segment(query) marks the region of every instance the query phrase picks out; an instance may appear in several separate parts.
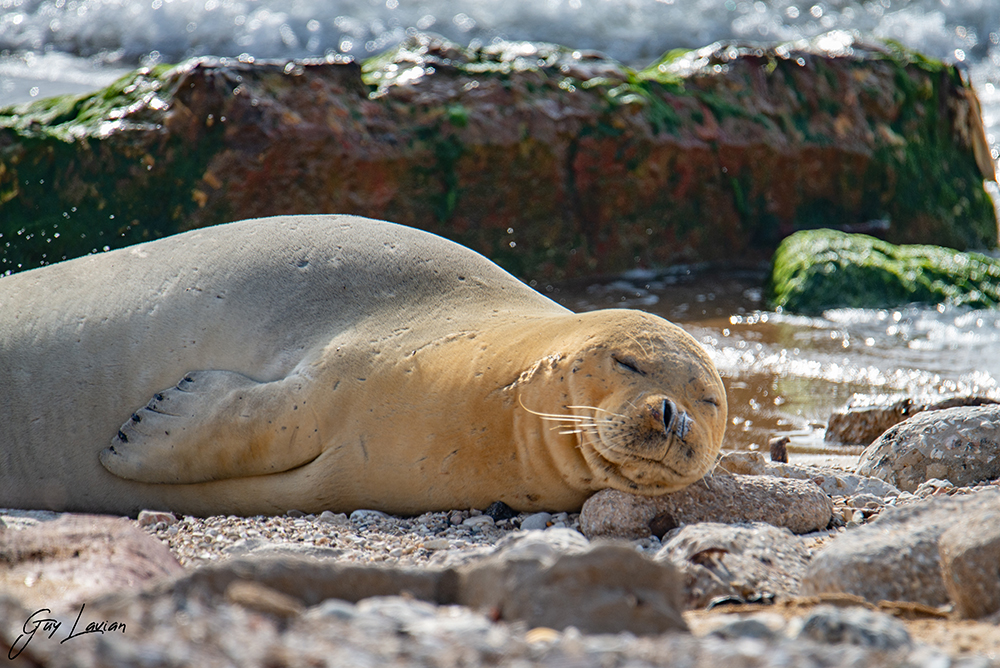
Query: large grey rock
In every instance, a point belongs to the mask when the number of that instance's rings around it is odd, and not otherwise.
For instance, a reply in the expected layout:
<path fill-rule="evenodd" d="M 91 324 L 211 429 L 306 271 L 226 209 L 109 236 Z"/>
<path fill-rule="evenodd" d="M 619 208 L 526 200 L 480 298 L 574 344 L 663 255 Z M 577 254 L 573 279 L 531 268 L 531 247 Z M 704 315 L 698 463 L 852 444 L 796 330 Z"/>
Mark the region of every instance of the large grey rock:
<path fill-rule="evenodd" d="M 980 618 L 1000 610 L 1000 498 L 997 503 L 978 508 L 957 518 L 955 523 L 942 534 L 938 546 L 944 585 L 959 615 L 966 618 Z"/>
<path fill-rule="evenodd" d="M 707 522 L 685 526 L 665 543 L 653 560 L 660 562 L 668 562 L 678 569 L 684 578 L 685 606 L 689 609 L 705 607 L 713 599 L 724 596 L 734 596 L 747 600 L 770 597 L 785 598 L 796 594 L 810 556 L 803 540 L 786 529 L 760 523 L 745 525 L 730 525 Z"/>
<path fill-rule="evenodd" d="M 807 595 L 826 593 L 846 593 L 858 595 L 873 603 L 881 601 L 908 601 L 933 606 L 945 605 L 950 599 L 941 574 L 938 544 L 942 534 L 963 517 L 981 510 L 1000 508 L 1000 493 L 990 490 L 960 497 L 937 497 L 905 507 L 887 509 L 874 521 L 840 535 L 813 556 L 802 582 L 801 593 Z"/>
<path fill-rule="evenodd" d="M 891 427 L 921 412 L 951 408 L 961 406 L 977 406 L 997 403 L 994 399 L 972 396 L 970 397 L 954 397 L 934 402 L 923 402 L 915 401 L 911 398 L 893 398 L 892 402 L 874 402 L 862 403 L 865 399 L 853 400 L 846 408 L 831 415 L 824 437 L 824 441 L 845 444 L 869 445 Z"/>
<path fill-rule="evenodd" d="M 495 546 L 495 550 L 516 558 L 529 557 L 541 559 L 553 558 L 561 554 L 578 554 L 587 550 L 590 546 L 590 542 L 581 532 L 563 527 L 553 527 L 541 533 L 532 530 L 513 533 L 501 539 Z"/>
<path fill-rule="evenodd" d="M 850 473 L 830 467 L 811 465 L 803 465 L 766 461 L 760 452 L 739 451 L 726 453 L 719 461 L 719 467 L 738 475 L 766 475 L 781 478 L 807 480 L 817 485 L 829 495 L 853 496 L 863 494 L 869 494 L 882 498 L 899 494 L 899 489 L 881 479 Z"/>
<path fill-rule="evenodd" d="M 630 546 L 618 544 L 596 544 L 581 553 L 555 554 L 539 550 L 512 549 L 470 566 L 462 572 L 458 602 L 508 621 L 520 620 L 532 627 L 564 628 L 572 626 L 586 633 L 614 633 L 625 631 L 642 635 L 654 635 L 670 630 L 688 630 L 681 614 L 681 576 L 667 563 L 657 563 L 639 554 Z"/>
<path fill-rule="evenodd" d="M 656 563 L 624 545 L 591 545 L 581 533 L 563 528 L 519 533 L 502 542 L 494 555 L 453 568 L 408 568 L 343 563 L 291 554 L 260 556 L 249 554 L 198 569 L 171 580 L 161 582 L 142 593 L 147 598 L 175 597 L 215 605 L 224 600 L 279 617 L 295 616 L 300 608 L 311 607 L 333 598 L 355 603 L 372 597 L 403 596 L 436 604 L 461 604 L 501 619 L 560 629 L 570 626 L 589 632 L 615 632 L 627 630 L 637 634 L 655 634 L 671 629 L 687 629 L 680 614 L 680 578 L 672 566 Z"/>
<path fill-rule="evenodd" d="M 136 589 L 155 579 L 183 573 L 183 569 L 164 544 L 134 526 L 130 521 L 116 517 L 66 514 L 57 520 L 42 522 L 21 530 L 7 529 L 0 534 L 0 594 L 9 594 L 31 608 L 69 608 L 111 591 Z"/>
<path fill-rule="evenodd" d="M 877 439 L 862 453 L 857 470 L 859 474 L 880 478 L 906 491 L 913 492 L 925 481 L 933 478 L 948 480 L 956 486 L 964 486 L 997 478 L 1000 474 L 1000 405 L 975 407 L 959 407 L 920 413 L 894 426 Z"/>
<path fill-rule="evenodd" d="M 579 520 L 581 531 L 590 538 L 603 537 L 640 538 L 654 533 L 660 535 L 677 526 L 702 522 L 737 523 L 762 522 L 790 529 L 794 533 L 806 533 L 825 528 L 832 518 L 832 501 L 816 484 L 802 480 L 776 478 L 772 476 L 735 476 L 724 472 L 712 474 L 680 491 L 658 497 L 645 497 L 609 489 L 598 492 L 584 503 Z"/>
<path fill-rule="evenodd" d="M 886 614 L 859 607 L 845 608 L 826 605 L 818 607 L 806 617 L 797 637 L 824 643 L 848 643 L 880 650 L 894 650 L 913 645 L 912 640 L 904 624 Z"/>
<path fill-rule="evenodd" d="M 407 595 L 413 598 L 438 603 L 455 601 L 457 577 L 454 571 L 445 569 L 425 569 L 349 563 L 338 563 L 333 560 L 293 554 L 272 553 L 259 556 L 253 554 L 240 556 L 193 570 L 171 580 L 156 583 L 145 590 L 142 595 L 154 598 L 166 594 L 181 597 L 195 597 L 209 601 L 221 600 L 233 582 L 250 581 L 298 600 L 308 608 L 330 598 L 354 602 L 373 596 Z"/>

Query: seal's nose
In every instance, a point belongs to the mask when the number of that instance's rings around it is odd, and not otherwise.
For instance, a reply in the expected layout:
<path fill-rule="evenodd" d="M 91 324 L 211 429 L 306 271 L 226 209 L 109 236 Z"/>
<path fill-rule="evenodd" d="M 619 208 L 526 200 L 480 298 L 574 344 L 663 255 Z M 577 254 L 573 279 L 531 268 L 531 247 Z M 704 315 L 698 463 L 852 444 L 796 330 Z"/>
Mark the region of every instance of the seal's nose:
<path fill-rule="evenodd" d="M 694 423 L 693 419 L 685 411 L 679 410 L 672 400 L 663 396 L 661 401 L 649 405 L 652 418 L 660 423 L 665 436 L 675 435 L 683 442 L 690 431 Z"/>
<path fill-rule="evenodd" d="M 677 432 L 679 421 L 683 428 L 683 434 L 688 432 L 690 419 L 684 412 L 679 410 L 671 399 L 662 395 L 647 397 L 645 401 L 645 406 L 649 427 L 667 437 Z"/>

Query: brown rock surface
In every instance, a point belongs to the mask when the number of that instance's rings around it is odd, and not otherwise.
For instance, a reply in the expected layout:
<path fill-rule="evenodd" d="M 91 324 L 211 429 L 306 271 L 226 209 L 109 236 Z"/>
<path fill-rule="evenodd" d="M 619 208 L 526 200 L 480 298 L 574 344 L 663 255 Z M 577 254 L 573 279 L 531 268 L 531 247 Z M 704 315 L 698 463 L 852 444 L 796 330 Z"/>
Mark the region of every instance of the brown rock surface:
<path fill-rule="evenodd" d="M 239 557 L 189 571 L 178 577 L 151 585 L 142 595 L 154 598 L 166 593 L 183 597 L 195 597 L 210 601 L 221 600 L 235 583 L 251 582 L 310 607 L 330 598 L 353 602 L 373 596 L 403 595 L 430 602 L 452 602 L 455 596 L 456 578 L 454 572 L 440 569 L 396 568 L 386 566 L 345 563 L 294 555 L 283 556 Z"/>
<path fill-rule="evenodd" d="M 606 543 L 594 545 L 585 551 L 573 554 L 557 554 L 543 558 L 502 552 L 465 570 L 457 602 L 482 611 L 490 611 L 499 619 L 525 621 L 529 626 L 562 629 L 572 626 L 586 633 L 614 633 L 625 631 L 640 635 L 654 635 L 669 631 L 687 631 L 681 613 L 681 576 L 671 564 L 655 562 L 639 554 L 629 546 Z"/>
<path fill-rule="evenodd" d="M 418 35 L 395 51 L 364 66 L 337 60 L 254 64 L 206 59 L 136 73 L 92 97 L 45 101 L 0 113 L 0 215 L 19 242 L 0 249 L 0 270 L 24 268 L 219 222 L 285 213 L 348 213 L 380 218 L 437 232 L 481 252 L 517 274 L 543 278 L 612 272 L 679 261 L 767 258 L 782 237 L 803 227 L 877 224 L 893 243 L 923 242 L 963 247 L 996 245 L 996 216 L 981 179 L 994 178 L 974 93 L 955 68 L 898 49 L 855 44 L 850 58 L 804 51 L 723 43 L 664 59 L 639 73 L 590 53 L 548 45 L 505 44 L 472 51 L 427 35 Z"/>
<path fill-rule="evenodd" d="M 788 531 L 767 524 L 731 525 L 704 522 L 683 527 L 665 543 L 653 559 L 670 563 L 684 576 L 685 608 L 690 609 L 702 608 L 718 597 L 734 597 L 745 600 L 789 599 L 795 595 L 809 559 L 809 552 L 802 539 Z"/>
<path fill-rule="evenodd" d="M 66 609 L 113 591 L 136 589 L 156 579 L 181 573 L 183 569 L 166 546 L 123 519 L 104 516 L 68 515 L 21 530 L 7 530 L 0 532 L 0 593 L 12 596 L 28 607 Z"/>

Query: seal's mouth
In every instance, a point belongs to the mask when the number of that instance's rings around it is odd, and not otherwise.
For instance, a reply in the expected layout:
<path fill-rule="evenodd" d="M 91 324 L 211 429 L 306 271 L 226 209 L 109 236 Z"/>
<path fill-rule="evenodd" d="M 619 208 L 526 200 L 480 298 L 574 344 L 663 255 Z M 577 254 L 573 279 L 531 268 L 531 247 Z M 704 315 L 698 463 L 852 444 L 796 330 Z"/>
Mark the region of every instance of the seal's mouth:
<path fill-rule="evenodd" d="M 589 460 L 624 490 L 642 493 L 663 493 L 679 489 L 701 478 L 707 470 L 710 458 L 699 454 L 706 451 L 708 444 L 700 444 L 696 422 L 687 411 L 682 409 L 671 398 L 661 395 L 643 397 L 638 405 L 628 401 L 619 411 L 609 412 L 609 416 L 595 421 L 597 427 L 582 447 Z"/>

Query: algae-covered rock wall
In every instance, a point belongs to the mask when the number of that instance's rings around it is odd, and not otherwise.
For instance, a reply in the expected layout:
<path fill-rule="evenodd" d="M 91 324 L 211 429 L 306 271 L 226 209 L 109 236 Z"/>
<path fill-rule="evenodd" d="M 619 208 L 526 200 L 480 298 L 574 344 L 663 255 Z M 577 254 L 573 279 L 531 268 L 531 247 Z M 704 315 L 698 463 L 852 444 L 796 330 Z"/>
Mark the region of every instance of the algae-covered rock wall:
<path fill-rule="evenodd" d="M 795 313 L 818 314 L 827 309 L 843 307 L 866 308 L 894 307 L 910 303 L 946 304 L 984 308 L 997 308 L 1000 304 L 1000 260 L 975 252 L 961 252 L 939 246 L 921 245 L 895 245 L 863 234 L 847 234 L 832 230 L 812 230 L 799 232 L 784 240 L 775 253 L 766 295 L 770 305 Z"/>
<path fill-rule="evenodd" d="M 836 57 L 781 47 L 769 49 L 726 44 L 672 54 L 637 72 L 595 54 L 524 42 L 472 51 L 422 34 L 401 47 L 361 66 L 350 62 L 253 63 L 208 58 L 134 73 L 93 96 L 44 100 L 0 113 L 0 271 L 15 271 L 102 249 L 240 218 L 288 213 L 350 213 L 382 218 L 440 233 L 484 253 L 524 277 L 555 278 L 695 260 L 767 258 L 783 237 L 802 227 L 876 225 L 893 241 L 943 244 L 959 248 L 996 245 L 996 215 L 981 182 L 994 177 L 975 96 L 956 69 L 895 47 L 853 47 L 851 55 Z"/>

